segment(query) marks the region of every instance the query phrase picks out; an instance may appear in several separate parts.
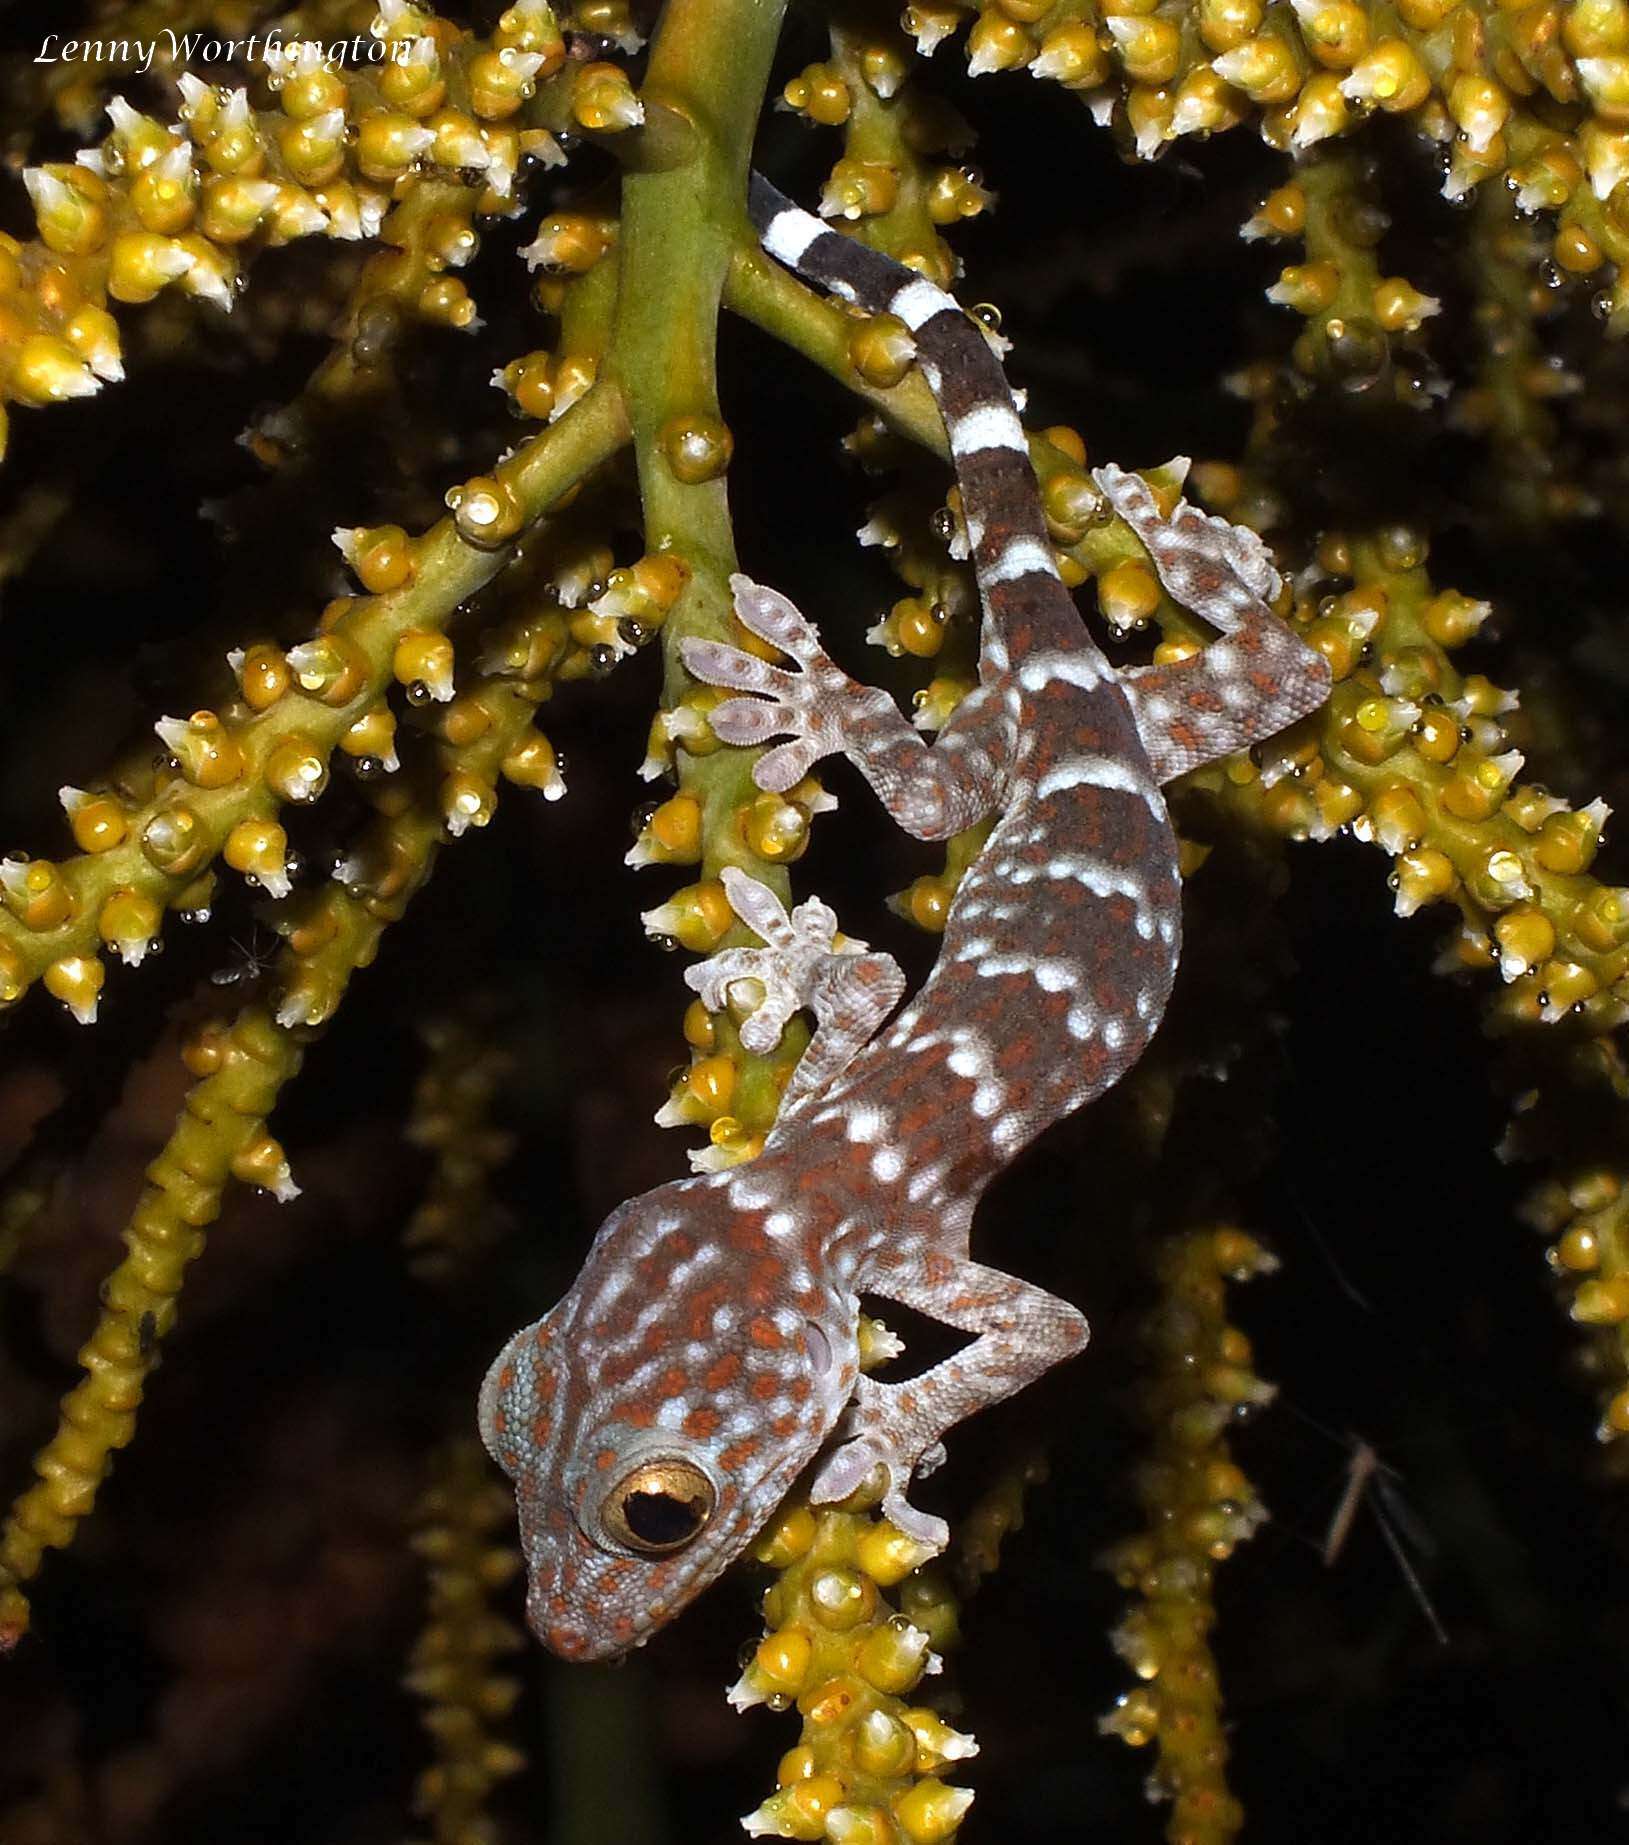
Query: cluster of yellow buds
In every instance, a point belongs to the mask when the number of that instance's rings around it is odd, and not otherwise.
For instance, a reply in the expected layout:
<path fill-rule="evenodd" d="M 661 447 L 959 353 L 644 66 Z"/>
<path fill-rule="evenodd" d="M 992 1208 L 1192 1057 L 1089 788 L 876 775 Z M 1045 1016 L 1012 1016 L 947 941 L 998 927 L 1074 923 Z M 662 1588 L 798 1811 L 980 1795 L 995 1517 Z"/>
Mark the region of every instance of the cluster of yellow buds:
<path fill-rule="evenodd" d="M 1326 708 L 1258 753 L 1200 772 L 1193 782 L 1226 800 L 1246 799 L 1276 832 L 1294 838 L 1325 838 L 1342 828 L 1390 854 L 1397 912 L 1404 917 L 1433 902 L 1453 902 L 1464 920 L 1448 965 L 1496 970 L 1506 983 L 1494 1015 L 1507 1023 L 1555 1023 L 1571 1013 L 1593 1031 L 1609 1030 L 1629 1016 L 1629 891 L 1601 884 L 1589 875 L 1608 813 L 1600 800 L 1576 809 L 1517 777 L 1524 761 L 1505 729 L 1517 700 L 1479 674 L 1461 675 L 1448 656 L 1487 620 L 1489 605 L 1433 584 L 1426 571 L 1427 541 L 1413 528 L 1394 527 L 1362 539 L 1327 533 L 1318 550 L 1319 579 L 1304 590 L 1297 612 L 1302 635 L 1329 660 L 1336 683 Z"/>
<path fill-rule="evenodd" d="M 434 1167 L 402 1236 L 414 1275 L 423 1280 L 445 1281 L 467 1273 L 502 1228 L 502 1211 L 489 1192 L 491 1176 L 513 1152 L 514 1135 L 493 1123 L 494 1106 L 514 1065 L 513 1054 L 492 1041 L 490 1031 L 475 1031 L 466 1020 L 447 1018 L 425 1024 L 418 1033 L 429 1054 L 417 1083 L 406 1131 L 408 1142 L 432 1155 Z"/>
<path fill-rule="evenodd" d="M 1524 1216 L 1550 1242 L 1545 1256 L 1563 1290 L 1570 1318 L 1593 1336 L 1589 1368 L 1600 1385 L 1601 1415 L 1596 1434 L 1605 1443 L 1629 1434 L 1629 1249 L 1629 1187 L 1622 1173 L 1607 1164 L 1576 1170 L 1564 1179 L 1553 1179 L 1536 1188 L 1524 1205 Z"/>
<path fill-rule="evenodd" d="M 70 164 L 43 164 L 24 172 L 38 227 L 38 243 L 0 239 L 0 400 L 40 406 L 89 394 L 122 375 L 122 348 L 108 304 L 141 304 L 172 287 L 230 311 L 250 252 L 312 235 L 355 240 L 379 234 L 389 208 L 425 176 L 466 187 L 475 215 L 511 214 L 517 175 L 525 161 L 556 163 L 563 157 L 549 126 L 606 127 L 602 94 L 628 82 L 617 67 L 567 63 L 563 38 L 548 7 L 534 0 L 509 8 L 489 39 L 479 39 L 430 14 L 386 0 L 371 27 L 386 52 L 382 60 L 344 67 L 311 40 L 268 44 L 264 64 L 276 107 L 256 110 L 246 89 L 219 89 L 183 72 L 179 118 L 163 124 L 116 97 L 108 106 L 112 132 Z M 455 277 L 425 276 L 413 305 L 451 325 L 470 325 L 475 309 Z M 454 211 L 428 229 L 437 270 L 467 262 L 476 244 L 468 213 Z"/>
<path fill-rule="evenodd" d="M 927 1701 L 913 1701 L 959 1638 L 957 1606 L 927 1547 L 904 1535 L 874 1511 L 881 1490 L 866 1486 L 837 1507 L 813 1508 L 797 1497 L 784 1506 L 753 1547 L 752 1558 L 778 1572 L 762 1603 L 766 1630 L 728 1696 L 735 1708 L 797 1709 L 803 1724 L 800 1742 L 780 1759 L 777 1791 L 741 1821 L 748 1835 L 853 1845 L 950 1845 L 974 1796 L 943 1777 L 978 1752 L 975 1740 L 946 1724 Z M 861 1318 L 860 1365 L 867 1371 L 899 1355 L 903 1345 L 883 1324 Z"/>
<path fill-rule="evenodd" d="M 903 12 L 903 28 L 925 58 L 963 29 L 966 66 L 974 77 L 1023 72 L 1074 91 L 1143 158 L 1154 158 L 1172 141 L 1253 123 L 1270 146 L 1298 154 L 1356 130 L 1374 115 L 1406 116 L 1443 151 L 1446 195 L 1457 201 L 1486 181 L 1507 177 L 1525 210 L 1556 214 L 1547 257 L 1561 274 L 1596 287 L 1598 310 L 1616 332 L 1629 324 L 1629 207 L 1621 183 L 1629 171 L 1629 35 L 1623 0 L 1502 7 L 1485 0 L 1407 0 L 1386 9 L 1358 0 L 1301 0 L 1277 10 L 1258 0 L 1188 0 L 1156 10 L 1142 1 L 914 0 Z M 784 102 L 824 124 L 847 122 L 857 103 L 854 75 L 835 59 L 811 67 L 787 86 Z M 891 41 L 879 36 L 865 47 L 880 69 L 890 68 Z"/>
<path fill-rule="evenodd" d="M 1099 1726 L 1137 1748 L 1155 1744 L 1158 1761 L 1149 1792 L 1174 1803 L 1166 1837 L 1180 1845 L 1223 1845 L 1239 1832 L 1244 1816 L 1224 1777 L 1227 1757 L 1216 1665 L 1207 1637 L 1215 1619 L 1214 1568 L 1255 1532 L 1268 1514 L 1230 1454 L 1225 1433 L 1241 1414 L 1272 1399 L 1273 1390 L 1254 1373 L 1249 1340 L 1225 1319 L 1225 1284 L 1271 1271 L 1277 1264 L 1255 1239 L 1234 1227 L 1180 1233 L 1163 1248 L 1156 1264 L 1162 1297 L 1145 1331 L 1152 1356 L 1141 1403 L 1154 1440 L 1135 1477 L 1148 1529 L 1117 1545 L 1102 1561 L 1140 1602 L 1115 1633 L 1114 1644 L 1141 1683 L 1121 1696 Z"/>
<path fill-rule="evenodd" d="M 147 1168 L 147 1182 L 124 1236 L 128 1251 L 103 1285 L 99 1322 L 79 1355 L 84 1374 L 64 1400 L 56 1435 L 35 1460 L 36 1482 L 17 1497 L 0 1528 L 0 1653 L 8 1649 L 27 1629 L 30 1611 L 22 1587 L 37 1571 L 44 1551 L 69 1544 L 80 1521 L 88 1515 L 116 1452 L 132 1440 L 146 1377 L 157 1361 L 159 1343 L 174 1327 L 185 1270 L 203 1248 L 207 1225 L 218 1215 L 223 1193 L 233 1178 L 289 1194 L 287 1160 L 263 1125 L 283 1084 L 299 1069 L 300 1049 L 254 1005 L 229 1028 L 208 1025 L 189 1042 L 184 1056 L 197 1081 L 166 1145 Z"/>
<path fill-rule="evenodd" d="M 427 1618 L 413 1648 L 405 1686 L 423 1702 L 423 1725 L 431 1739 L 436 1760 L 417 1777 L 414 1810 L 431 1821 L 436 1840 L 467 1840 L 492 1836 L 489 1797 L 497 1783 L 521 1771 L 527 1758 L 496 1728 L 514 1707 L 521 1681 L 496 1669 L 499 1657 L 523 1648 L 524 1637 L 495 1611 L 492 1601 L 521 1567 L 521 1557 L 503 1535 L 513 1524 L 511 1495 L 492 1477 L 478 1442 L 453 1443 L 431 1458 L 431 1482 L 418 1508 L 413 1547 L 425 1561 L 429 1582 Z"/>
<path fill-rule="evenodd" d="M 1268 299 L 1302 314 L 1309 323 L 1293 348 L 1293 363 L 1308 377 L 1330 380 L 1349 393 L 1367 390 L 1385 377 L 1394 352 L 1440 311 L 1440 301 L 1414 287 L 1405 277 L 1382 275 L 1374 254 L 1390 222 L 1373 196 L 1365 163 L 1348 149 L 1322 150 L 1298 167 L 1296 179 L 1274 190 L 1242 229 L 1246 240 L 1299 238 L 1305 244 L 1305 262 L 1286 267 L 1267 291 Z M 1415 388 L 1412 372 L 1393 373 L 1395 393 L 1406 403 L 1422 406 L 1430 398 Z"/>

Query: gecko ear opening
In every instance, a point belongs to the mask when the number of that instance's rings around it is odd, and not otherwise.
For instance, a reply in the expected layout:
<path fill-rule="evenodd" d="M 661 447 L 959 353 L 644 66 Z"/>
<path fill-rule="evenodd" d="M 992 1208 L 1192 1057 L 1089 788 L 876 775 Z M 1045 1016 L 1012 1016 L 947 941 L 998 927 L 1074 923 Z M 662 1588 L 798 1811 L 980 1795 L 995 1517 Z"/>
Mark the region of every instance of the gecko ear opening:
<path fill-rule="evenodd" d="M 823 1329 L 815 1321 L 805 1321 L 805 1344 L 810 1363 L 817 1376 L 823 1377 L 829 1374 L 834 1364 L 834 1355 L 831 1343 Z"/>

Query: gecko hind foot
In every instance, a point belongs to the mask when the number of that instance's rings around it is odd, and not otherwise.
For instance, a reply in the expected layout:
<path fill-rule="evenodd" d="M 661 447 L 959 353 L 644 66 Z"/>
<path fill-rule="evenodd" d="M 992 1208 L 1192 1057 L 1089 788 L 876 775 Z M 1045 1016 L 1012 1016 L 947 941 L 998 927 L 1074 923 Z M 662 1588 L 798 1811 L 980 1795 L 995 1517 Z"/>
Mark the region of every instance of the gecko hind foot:
<path fill-rule="evenodd" d="M 783 1099 L 782 1115 L 813 1088 L 830 1082 L 869 1039 L 902 995 L 905 976 L 890 955 L 868 951 L 866 943 L 849 938 L 838 944 L 836 914 L 817 898 L 809 898 L 788 913 L 775 892 L 737 867 L 726 867 L 721 874 L 727 899 L 738 917 L 763 940 L 765 947 L 728 949 L 685 971 L 685 979 L 712 1012 L 726 1008 L 736 983 L 755 982 L 763 995 L 741 1025 L 741 1040 L 747 1050 L 763 1055 L 775 1050 L 792 1015 L 805 1008 L 814 1012 L 818 1029 Z"/>

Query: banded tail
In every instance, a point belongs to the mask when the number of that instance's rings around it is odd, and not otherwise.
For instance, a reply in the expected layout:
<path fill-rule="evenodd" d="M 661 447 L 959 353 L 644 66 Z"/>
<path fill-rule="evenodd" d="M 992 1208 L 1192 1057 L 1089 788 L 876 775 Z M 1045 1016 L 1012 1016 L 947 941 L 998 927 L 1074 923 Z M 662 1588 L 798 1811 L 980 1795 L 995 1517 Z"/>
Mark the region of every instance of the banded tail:
<path fill-rule="evenodd" d="M 749 213 L 767 252 L 812 283 L 872 313 L 890 313 L 911 329 L 917 362 L 943 417 L 962 500 L 971 556 L 984 605 L 996 627 L 1000 653 L 1018 657 L 1037 646 L 1077 648 L 1102 661 L 1057 573 L 1035 475 L 1011 389 L 991 344 L 953 297 L 915 272 L 830 227 L 792 203 L 755 172 L 749 183 Z"/>

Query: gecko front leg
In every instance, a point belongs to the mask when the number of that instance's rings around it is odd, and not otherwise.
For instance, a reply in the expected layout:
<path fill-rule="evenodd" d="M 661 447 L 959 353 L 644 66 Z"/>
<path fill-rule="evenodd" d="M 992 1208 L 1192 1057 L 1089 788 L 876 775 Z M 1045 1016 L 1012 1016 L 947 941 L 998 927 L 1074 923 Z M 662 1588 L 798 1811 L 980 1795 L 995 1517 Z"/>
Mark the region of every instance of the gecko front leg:
<path fill-rule="evenodd" d="M 842 1427 L 843 1441 L 816 1474 L 810 1497 L 819 1504 L 847 1497 L 880 1466 L 886 1474 L 883 1514 L 906 1534 L 941 1549 L 949 1537 L 944 1521 L 915 1509 L 905 1497 L 914 1476 L 929 1471 L 943 1458 L 940 1436 L 967 1416 L 1012 1394 L 1085 1346 L 1090 1333 L 1084 1316 L 1068 1302 L 995 1269 L 912 1239 L 889 1243 L 882 1271 L 862 1278 L 863 1289 L 975 1336 L 968 1346 L 917 1377 L 896 1384 L 860 1377 Z"/>
<path fill-rule="evenodd" d="M 766 790 L 784 792 L 806 776 L 817 760 L 842 753 L 859 768 L 891 816 L 915 838 L 941 840 L 974 824 L 997 807 L 1015 744 L 1013 722 L 993 681 L 984 682 L 963 700 L 932 746 L 908 723 L 886 692 L 856 682 L 829 658 L 815 629 L 787 598 L 739 574 L 730 578 L 737 616 L 748 630 L 792 657 L 796 670 L 775 666 L 731 646 L 706 640 L 686 640 L 680 649 L 687 669 L 702 681 L 753 695 L 721 703 L 710 715 L 714 732 L 730 744 L 763 745 L 780 736 L 792 739 L 769 750 L 755 767 L 755 781 Z"/>
<path fill-rule="evenodd" d="M 725 893 L 736 915 L 763 940 L 765 947 L 729 949 L 685 971 L 685 979 L 711 1011 L 720 1011 L 740 996 L 730 990 L 750 981 L 763 995 L 741 1024 L 741 1042 L 750 1051 L 765 1055 L 776 1047 L 793 1013 L 806 1008 L 814 1012 L 818 1026 L 783 1095 L 778 1120 L 785 1121 L 809 1095 L 823 1091 L 849 1064 L 902 997 L 906 978 L 894 958 L 854 939 L 837 946 L 835 914 L 815 897 L 807 900 L 788 913 L 773 890 L 734 866 L 721 872 Z"/>

